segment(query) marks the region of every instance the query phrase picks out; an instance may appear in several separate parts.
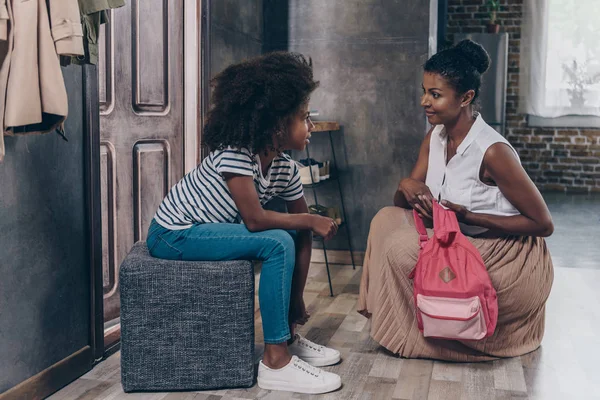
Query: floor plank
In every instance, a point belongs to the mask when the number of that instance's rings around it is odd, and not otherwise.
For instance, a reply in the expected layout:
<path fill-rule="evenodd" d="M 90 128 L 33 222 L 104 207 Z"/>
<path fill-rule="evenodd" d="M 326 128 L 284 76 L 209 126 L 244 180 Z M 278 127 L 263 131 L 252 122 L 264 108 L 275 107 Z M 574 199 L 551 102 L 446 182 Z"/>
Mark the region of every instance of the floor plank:
<path fill-rule="evenodd" d="M 401 371 L 393 394 L 393 399 L 404 400 L 414 400 L 427 399 L 430 386 L 433 367 L 433 361 L 428 360 L 410 359 L 406 359 L 402 365 Z"/>

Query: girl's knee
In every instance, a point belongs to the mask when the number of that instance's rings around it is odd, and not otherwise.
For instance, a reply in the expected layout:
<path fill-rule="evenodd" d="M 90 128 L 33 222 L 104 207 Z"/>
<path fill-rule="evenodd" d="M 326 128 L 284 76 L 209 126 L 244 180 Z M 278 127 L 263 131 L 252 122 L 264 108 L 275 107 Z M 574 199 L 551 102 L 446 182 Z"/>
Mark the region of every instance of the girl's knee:
<path fill-rule="evenodd" d="M 295 265 L 295 244 L 291 235 L 286 230 L 271 230 L 264 232 L 265 237 L 269 239 L 266 242 L 266 249 L 264 247 L 263 270 L 266 274 L 269 269 L 268 274 L 279 274 L 277 280 L 283 279 L 285 281 L 291 278 Z"/>
<path fill-rule="evenodd" d="M 266 232 L 267 237 L 273 241 L 273 246 L 287 253 L 295 254 L 295 242 L 293 237 L 290 232 L 280 229 L 276 229 L 274 230 L 270 230 Z"/>

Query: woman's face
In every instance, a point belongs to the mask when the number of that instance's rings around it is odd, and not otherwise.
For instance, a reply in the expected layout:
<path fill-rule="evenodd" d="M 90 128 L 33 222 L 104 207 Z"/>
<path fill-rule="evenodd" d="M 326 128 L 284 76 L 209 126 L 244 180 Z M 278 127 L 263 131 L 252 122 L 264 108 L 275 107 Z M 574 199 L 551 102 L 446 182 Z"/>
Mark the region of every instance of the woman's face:
<path fill-rule="evenodd" d="M 309 139 L 311 136 L 311 132 L 315 127 L 310 118 L 308 108 L 308 104 L 304 104 L 301 108 L 299 112 L 291 118 L 289 122 L 288 133 L 284 147 L 285 150 L 297 150 L 301 151 L 305 149 L 306 145 L 309 143 Z"/>
<path fill-rule="evenodd" d="M 421 98 L 421 105 L 424 109 L 429 123 L 433 125 L 444 125 L 449 122 L 457 119 L 461 111 L 462 98 L 457 93 L 455 89 L 449 85 L 445 78 L 436 73 L 425 72 L 423 78 L 423 94 Z"/>

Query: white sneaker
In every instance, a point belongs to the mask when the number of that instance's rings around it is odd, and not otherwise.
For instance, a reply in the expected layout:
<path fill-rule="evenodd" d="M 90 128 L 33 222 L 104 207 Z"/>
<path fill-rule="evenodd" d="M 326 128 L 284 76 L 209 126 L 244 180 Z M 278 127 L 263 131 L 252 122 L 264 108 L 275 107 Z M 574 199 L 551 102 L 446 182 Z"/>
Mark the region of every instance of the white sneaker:
<path fill-rule="evenodd" d="M 340 352 L 334 349 L 316 344 L 305 338 L 299 334 L 295 334 L 294 341 L 288 348 L 291 354 L 297 356 L 311 365 L 319 367 L 327 366 L 335 364 L 340 361 Z"/>
<path fill-rule="evenodd" d="M 272 369 L 266 366 L 260 360 L 257 381 L 259 387 L 266 390 L 286 391 L 309 394 L 319 394 L 333 391 L 341 387 L 341 379 L 339 375 L 321 370 L 308 364 L 296 356 L 292 356 L 291 360 L 285 367 L 278 369 Z"/>

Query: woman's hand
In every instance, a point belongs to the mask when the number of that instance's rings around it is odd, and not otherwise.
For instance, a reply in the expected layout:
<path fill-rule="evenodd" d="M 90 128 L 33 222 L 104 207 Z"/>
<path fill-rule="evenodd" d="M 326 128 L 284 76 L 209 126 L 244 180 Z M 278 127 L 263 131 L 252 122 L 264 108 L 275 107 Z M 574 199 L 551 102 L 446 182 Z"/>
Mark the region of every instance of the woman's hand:
<path fill-rule="evenodd" d="M 441 204 L 451 210 L 455 212 L 458 221 L 463 223 L 467 223 L 468 225 L 468 217 L 470 213 L 464 206 L 458 205 L 453 203 L 446 200 L 442 200 Z"/>
<path fill-rule="evenodd" d="M 313 224 L 311 229 L 315 235 L 322 237 L 326 240 L 330 240 L 333 236 L 337 235 L 338 227 L 334 220 L 330 218 L 318 215 L 312 215 L 313 219 Z"/>
<path fill-rule="evenodd" d="M 415 209 L 420 216 L 425 219 L 432 219 L 433 203 L 434 198 L 426 184 L 418 180 L 410 178 L 404 178 L 399 185 L 399 190 L 403 193 L 406 200 L 414 210 Z"/>

